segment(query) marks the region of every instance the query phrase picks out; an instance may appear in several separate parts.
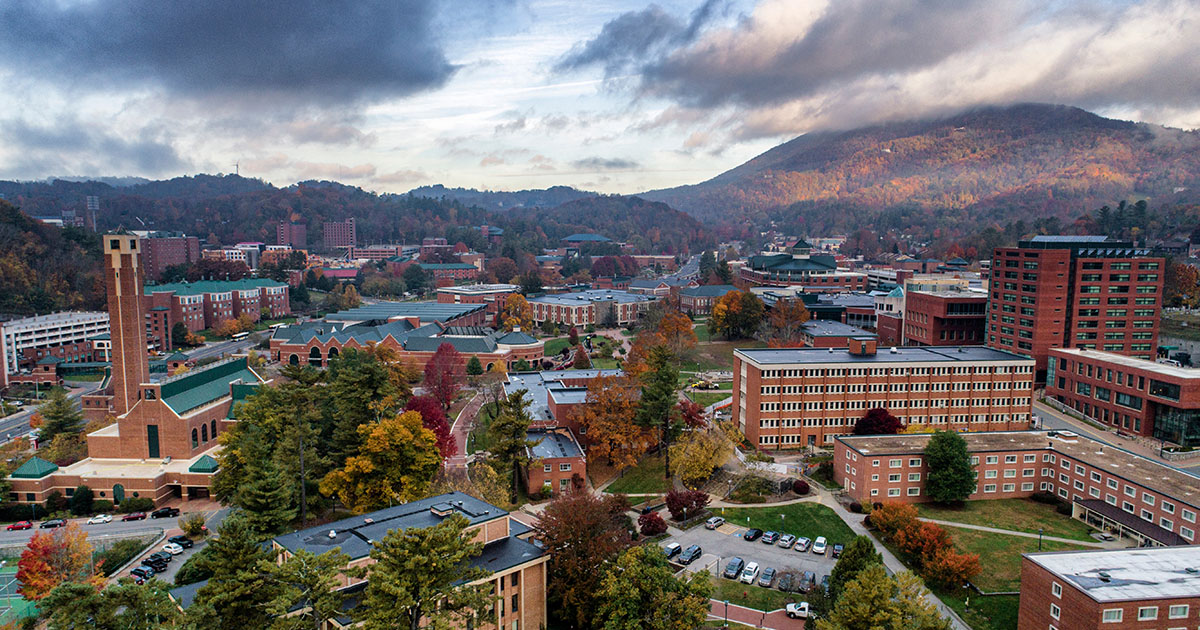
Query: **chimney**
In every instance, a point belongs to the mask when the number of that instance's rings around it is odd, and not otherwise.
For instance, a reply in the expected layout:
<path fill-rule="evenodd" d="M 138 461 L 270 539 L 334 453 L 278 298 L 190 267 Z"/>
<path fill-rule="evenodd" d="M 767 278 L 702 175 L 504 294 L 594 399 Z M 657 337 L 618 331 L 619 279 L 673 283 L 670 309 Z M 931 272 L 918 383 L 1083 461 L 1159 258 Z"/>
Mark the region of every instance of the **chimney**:
<path fill-rule="evenodd" d="M 851 355 L 856 356 L 875 356 L 877 349 L 877 340 L 873 337 L 851 337 L 848 341 L 849 346 L 848 350 Z"/>

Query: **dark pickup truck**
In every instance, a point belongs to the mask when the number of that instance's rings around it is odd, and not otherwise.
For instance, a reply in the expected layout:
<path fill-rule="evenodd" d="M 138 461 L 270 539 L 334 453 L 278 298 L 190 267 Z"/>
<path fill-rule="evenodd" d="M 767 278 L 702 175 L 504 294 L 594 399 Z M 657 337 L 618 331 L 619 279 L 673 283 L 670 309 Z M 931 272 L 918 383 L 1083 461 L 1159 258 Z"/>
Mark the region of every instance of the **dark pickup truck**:
<path fill-rule="evenodd" d="M 157 509 L 150 513 L 150 518 L 154 519 L 161 518 L 174 517 L 179 515 L 181 511 L 177 508 L 169 507 L 163 507 L 158 509 Z"/>

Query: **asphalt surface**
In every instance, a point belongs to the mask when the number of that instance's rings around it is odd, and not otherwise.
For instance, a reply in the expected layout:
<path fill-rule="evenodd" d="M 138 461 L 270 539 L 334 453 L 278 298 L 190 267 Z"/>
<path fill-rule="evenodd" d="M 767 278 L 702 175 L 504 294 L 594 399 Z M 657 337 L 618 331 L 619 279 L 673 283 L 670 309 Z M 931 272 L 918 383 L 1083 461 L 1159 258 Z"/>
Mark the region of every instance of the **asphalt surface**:
<path fill-rule="evenodd" d="M 114 535 L 127 536 L 150 533 L 160 530 L 167 530 L 178 529 L 178 517 L 152 519 L 148 517 L 144 520 L 124 522 L 120 520 L 123 515 L 113 514 L 113 521 L 105 524 L 95 524 L 89 525 L 86 518 L 76 519 L 70 519 L 91 537 L 96 536 L 110 536 Z M 34 533 L 52 531 L 39 529 L 39 525 L 47 519 L 33 521 L 33 529 L 27 530 L 9 531 L 0 527 L 0 545 L 26 544 Z"/>
<path fill-rule="evenodd" d="M 703 555 L 685 568 L 690 572 L 707 570 L 721 577 L 729 560 L 739 556 L 745 563 L 758 562 L 760 570 L 773 566 L 778 572 L 789 571 L 813 571 L 818 583 L 823 576 L 830 574 L 836 561 L 831 555 L 832 547 L 835 542 L 844 544 L 849 541 L 829 541 L 827 554 L 818 556 L 810 551 L 798 552 L 793 548 L 787 549 L 763 543 L 761 538 L 750 542 L 745 541 L 741 535 L 747 529 L 728 524 L 716 530 L 708 530 L 702 524 L 660 542 L 660 547 L 675 541 L 684 549 L 693 544 L 701 545 Z"/>

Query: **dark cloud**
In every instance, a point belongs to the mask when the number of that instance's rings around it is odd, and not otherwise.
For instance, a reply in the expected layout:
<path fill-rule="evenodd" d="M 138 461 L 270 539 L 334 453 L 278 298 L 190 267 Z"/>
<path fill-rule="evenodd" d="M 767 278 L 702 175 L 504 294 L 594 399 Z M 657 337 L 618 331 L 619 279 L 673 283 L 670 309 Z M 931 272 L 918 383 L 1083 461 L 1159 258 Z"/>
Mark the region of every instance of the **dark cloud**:
<path fill-rule="evenodd" d="M 21 168 L 37 176 L 43 176 L 48 173 L 73 174 L 104 173 L 129 173 L 141 175 L 173 174 L 188 170 L 191 165 L 172 145 L 169 134 L 151 126 L 144 127 L 134 135 L 127 137 L 83 123 L 73 118 L 64 118 L 47 125 L 36 125 L 20 119 L 0 121 L 0 141 L 21 153 Z"/>
<path fill-rule="evenodd" d="M 176 94 L 207 96 L 268 96 L 277 100 L 289 96 L 305 102 L 332 103 L 407 94 L 440 86 L 454 73 L 431 26 L 436 6 L 433 0 L 377 0 L 345 3 L 322 0 L 293 0 L 283 3 L 218 0 L 191 2 L 141 2 L 134 0 L 96 0 L 85 2 L 44 2 L 40 0 L 13 0 L 0 6 L 0 67 L 45 80 L 70 80 L 93 89 L 143 85 L 162 87 Z"/>
<path fill-rule="evenodd" d="M 612 158 L 590 157 L 570 162 L 571 166 L 577 170 L 596 171 L 621 170 L 627 170 L 639 168 L 640 164 L 636 161 L 620 158 Z"/>
<path fill-rule="evenodd" d="M 703 26 L 715 13 L 718 0 L 706 0 L 703 4 L 695 10 L 687 21 L 666 12 L 657 5 L 651 5 L 640 11 L 632 11 L 624 13 L 605 24 L 595 38 L 577 44 L 554 65 L 554 70 L 560 72 L 575 70 L 594 65 L 603 66 L 607 75 L 614 75 L 639 64 L 648 57 L 662 52 L 667 48 L 680 46 L 692 42 Z"/>

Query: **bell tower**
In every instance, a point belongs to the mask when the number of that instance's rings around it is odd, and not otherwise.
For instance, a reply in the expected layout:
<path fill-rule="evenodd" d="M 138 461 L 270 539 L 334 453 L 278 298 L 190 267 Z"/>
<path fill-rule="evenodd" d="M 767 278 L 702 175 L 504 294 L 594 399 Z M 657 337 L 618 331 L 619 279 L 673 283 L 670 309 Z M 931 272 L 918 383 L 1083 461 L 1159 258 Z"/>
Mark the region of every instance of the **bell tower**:
<path fill-rule="evenodd" d="M 106 278 L 107 297 L 112 345 L 112 405 L 117 416 L 123 416 L 139 399 L 139 385 L 149 381 L 145 315 L 143 304 L 143 280 L 138 236 L 122 234 L 107 234 L 102 236 Z"/>

